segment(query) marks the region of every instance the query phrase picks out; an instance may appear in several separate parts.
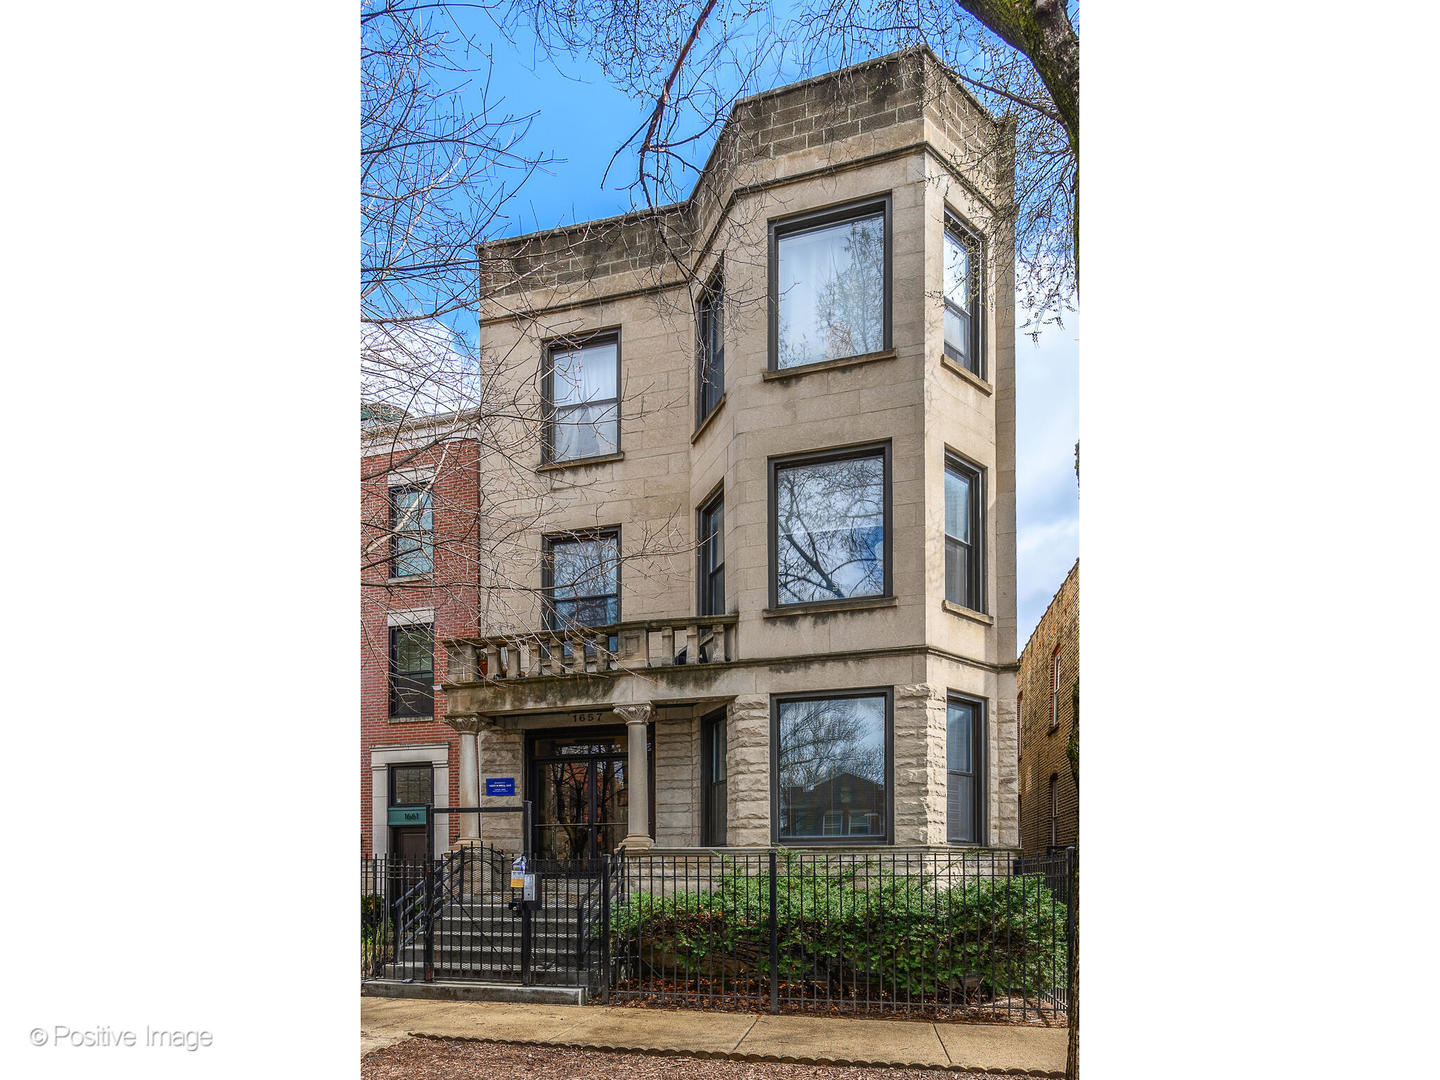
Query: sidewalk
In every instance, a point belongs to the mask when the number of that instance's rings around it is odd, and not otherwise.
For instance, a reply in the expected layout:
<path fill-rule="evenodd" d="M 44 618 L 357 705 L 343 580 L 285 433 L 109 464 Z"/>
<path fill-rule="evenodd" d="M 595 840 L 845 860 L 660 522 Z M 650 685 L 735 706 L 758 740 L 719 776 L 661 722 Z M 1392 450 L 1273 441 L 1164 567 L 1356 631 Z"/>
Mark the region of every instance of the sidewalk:
<path fill-rule="evenodd" d="M 361 997 L 362 1055 L 411 1035 L 777 1062 L 826 1065 L 914 1066 L 973 1071 L 1027 1072 L 1033 1075 L 1063 1077 L 1067 1034 L 1064 1028 L 746 1014 L 684 1010 L 637 1009 L 611 1006 L 559 1006 Z"/>

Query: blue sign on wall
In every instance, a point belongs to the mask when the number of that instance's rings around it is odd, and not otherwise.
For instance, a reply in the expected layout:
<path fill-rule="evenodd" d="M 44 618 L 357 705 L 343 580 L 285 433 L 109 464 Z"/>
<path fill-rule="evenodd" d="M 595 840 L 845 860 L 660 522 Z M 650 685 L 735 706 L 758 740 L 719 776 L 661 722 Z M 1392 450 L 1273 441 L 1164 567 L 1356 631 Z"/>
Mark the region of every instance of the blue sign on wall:
<path fill-rule="evenodd" d="M 512 796 L 516 794 L 515 778 L 485 778 L 485 795 L 490 796 Z"/>

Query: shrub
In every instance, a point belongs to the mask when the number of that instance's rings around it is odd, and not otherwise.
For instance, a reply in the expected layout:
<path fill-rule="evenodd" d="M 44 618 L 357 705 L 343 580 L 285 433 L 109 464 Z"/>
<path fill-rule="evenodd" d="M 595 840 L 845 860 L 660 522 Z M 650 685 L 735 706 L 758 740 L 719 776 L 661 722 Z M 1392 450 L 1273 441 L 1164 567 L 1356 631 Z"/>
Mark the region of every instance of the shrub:
<path fill-rule="evenodd" d="M 388 921 L 388 914 L 383 896 L 375 894 L 361 896 L 361 920 L 362 938 L 369 938 Z"/>
<path fill-rule="evenodd" d="M 1033 995 L 1064 984 L 1066 911 L 1037 876 L 971 880 L 946 888 L 931 877 L 872 870 L 860 879 L 855 864 L 840 868 L 788 858 L 775 880 L 780 980 L 841 994 L 862 986 L 871 993 L 905 997 L 951 996 L 965 993 Z M 731 867 L 706 891 L 684 892 L 663 897 L 640 892 L 616 908 L 611 922 L 615 942 L 656 973 L 728 979 L 769 976 L 769 873 L 747 875 Z"/>

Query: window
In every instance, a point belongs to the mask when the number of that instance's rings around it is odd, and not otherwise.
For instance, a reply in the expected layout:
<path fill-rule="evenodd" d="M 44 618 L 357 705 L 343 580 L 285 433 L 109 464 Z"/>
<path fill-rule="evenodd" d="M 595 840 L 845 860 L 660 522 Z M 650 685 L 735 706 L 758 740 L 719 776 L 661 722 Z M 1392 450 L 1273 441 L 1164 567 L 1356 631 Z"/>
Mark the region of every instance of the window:
<path fill-rule="evenodd" d="M 882 690 L 817 696 L 789 696 L 773 698 L 773 816 L 776 839 L 781 842 L 852 841 L 860 836 L 875 842 L 886 842 L 888 829 L 891 726 L 891 693 Z"/>
<path fill-rule="evenodd" d="M 1058 774 L 1052 773 L 1049 782 L 1049 802 L 1050 810 L 1049 833 L 1049 847 L 1058 847 Z"/>
<path fill-rule="evenodd" d="M 890 449 L 887 445 L 770 460 L 771 607 L 889 594 Z"/>
<path fill-rule="evenodd" d="M 716 407 L 724 393 L 724 326 L 723 305 L 724 301 L 723 270 L 718 269 L 699 297 L 697 358 L 698 362 L 697 395 L 697 424 L 705 420 Z"/>
<path fill-rule="evenodd" d="M 947 840 L 951 843 L 980 843 L 982 823 L 982 786 L 981 782 L 983 702 L 951 694 L 947 703 L 946 751 L 947 765 Z"/>
<path fill-rule="evenodd" d="M 889 196 L 860 205 L 810 214 L 770 225 L 771 368 L 784 369 L 884 350 L 889 347 L 890 278 L 888 232 Z"/>
<path fill-rule="evenodd" d="M 952 603 L 978 611 L 984 611 L 983 579 L 983 473 L 952 454 L 947 454 L 945 477 L 945 597 Z"/>
<path fill-rule="evenodd" d="M 722 615 L 725 610 L 724 551 L 724 523 L 723 492 L 717 494 L 702 507 L 699 514 L 699 586 L 700 590 L 699 615 Z"/>
<path fill-rule="evenodd" d="M 586 534 L 570 534 L 545 539 L 544 589 L 547 601 L 547 627 L 552 630 L 607 626 L 619 621 L 619 534 L 614 529 Z"/>
<path fill-rule="evenodd" d="M 1023 754 L 1023 690 L 1017 694 L 1017 707 L 1016 711 L 1017 723 L 1017 759 Z"/>
<path fill-rule="evenodd" d="M 952 216 L 947 214 L 944 239 L 944 351 L 947 356 L 978 376 L 984 377 L 981 329 L 984 320 L 980 304 L 983 267 L 981 243 Z"/>
<path fill-rule="evenodd" d="M 396 578 L 430 574 L 433 570 L 433 522 L 431 485 L 390 487 L 390 575 Z"/>
<path fill-rule="evenodd" d="M 431 623 L 390 627 L 390 716 L 397 718 L 433 717 L 433 633 Z"/>
<path fill-rule="evenodd" d="M 433 766 L 429 763 L 392 765 L 389 770 L 389 802 L 391 806 L 410 806 L 426 804 L 433 804 Z"/>
<path fill-rule="evenodd" d="M 562 462 L 617 453 L 619 445 L 618 337 L 611 335 L 580 343 L 553 344 L 547 349 L 544 376 L 544 449 L 546 462 Z"/>
<path fill-rule="evenodd" d="M 706 846 L 722 846 L 726 844 L 728 810 L 727 805 L 727 745 L 726 712 L 722 709 L 706 717 L 702 722 L 702 781 L 703 799 L 702 844 Z"/>
<path fill-rule="evenodd" d="M 1051 712 L 1050 725 L 1051 729 L 1057 728 L 1059 721 L 1059 700 L 1061 661 L 1061 646 L 1057 645 L 1052 656 L 1051 669 L 1052 673 L 1051 686 Z"/>

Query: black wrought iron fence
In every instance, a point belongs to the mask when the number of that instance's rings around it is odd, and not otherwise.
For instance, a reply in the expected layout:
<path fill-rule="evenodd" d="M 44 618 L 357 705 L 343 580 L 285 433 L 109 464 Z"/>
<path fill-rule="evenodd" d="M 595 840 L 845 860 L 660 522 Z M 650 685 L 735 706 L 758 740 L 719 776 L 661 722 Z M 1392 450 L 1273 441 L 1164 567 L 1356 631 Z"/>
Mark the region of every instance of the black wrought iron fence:
<path fill-rule="evenodd" d="M 364 978 L 467 979 L 586 985 L 599 1000 L 770 1012 L 881 1013 L 1053 1020 L 1065 1012 L 1070 958 L 1070 849 L 1027 859 L 986 851 L 769 852 L 654 855 L 529 863 L 538 883 L 533 903 L 524 905 L 510 885 L 511 852 L 471 845 L 432 861 L 377 857 L 362 861 L 362 974 Z"/>
<path fill-rule="evenodd" d="M 592 992 L 603 994 L 611 980 L 607 965 L 610 904 L 618 891 L 617 860 L 610 858 L 571 860 L 529 860 L 526 869 L 534 876 L 535 892 L 528 902 L 522 890 L 511 889 L 511 870 L 516 853 L 478 844 L 466 845 L 433 860 L 380 857 L 362 858 L 362 979 L 384 978 L 418 982 L 465 979 L 588 986 Z"/>
<path fill-rule="evenodd" d="M 611 999 L 707 1008 L 838 1013 L 907 1012 L 940 1017 L 962 1015 L 1024 1019 L 1055 1018 L 1064 1012 L 1069 960 L 1067 904 L 1046 885 L 1046 873 L 1029 870 L 1005 853 L 957 852 L 778 852 L 626 858 L 621 869 L 628 895 L 617 901 L 610 925 L 616 974 Z M 1068 865 L 1069 852 L 1052 857 Z"/>

